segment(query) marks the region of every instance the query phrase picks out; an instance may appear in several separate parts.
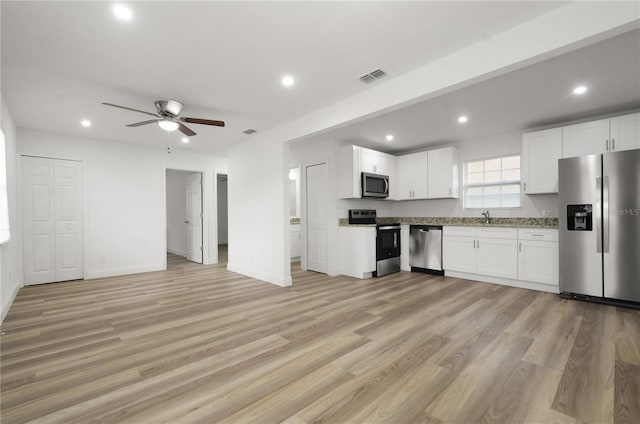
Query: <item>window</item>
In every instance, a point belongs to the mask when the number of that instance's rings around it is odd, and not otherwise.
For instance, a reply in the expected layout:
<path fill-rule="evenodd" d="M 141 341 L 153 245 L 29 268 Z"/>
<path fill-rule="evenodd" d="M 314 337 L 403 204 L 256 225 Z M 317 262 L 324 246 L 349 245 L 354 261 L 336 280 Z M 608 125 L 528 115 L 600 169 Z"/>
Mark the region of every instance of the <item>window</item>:
<path fill-rule="evenodd" d="M 516 208 L 521 206 L 520 191 L 520 155 L 468 162 L 465 164 L 464 208 Z"/>

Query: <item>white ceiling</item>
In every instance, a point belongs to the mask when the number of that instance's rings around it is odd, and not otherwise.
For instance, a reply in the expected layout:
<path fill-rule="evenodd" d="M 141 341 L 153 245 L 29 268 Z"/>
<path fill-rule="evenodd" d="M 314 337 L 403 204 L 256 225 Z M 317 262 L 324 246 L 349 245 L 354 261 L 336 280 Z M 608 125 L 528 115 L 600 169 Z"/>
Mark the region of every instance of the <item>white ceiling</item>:
<path fill-rule="evenodd" d="M 186 104 L 182 115 L 227 121 L 227 128 L 191 125 L 198 134 L 186 148 L 204 152 L 223 153 L 226 146 L 248 136 L 241 133 L 248 127 L 263 131 L 370 88 L 357 80 L 359 76 L 378 67 L 390 74 L 376 85 L 563 5 L 567 2 L 171 2 L 128 2 L 135 17 L 129 22 L 116 21 L 111 10 L 114 2 L 1 2 L 2 92 L 18 126 L 75 135 L 160 146 L 179 145 L 180 133 L 167 133 L 153 125 L 129 129 L 123 125 L 145 119 L 144 115 L 99 105 L 105 101 L 153 112 L 153 100 L 173 98 Z M 438 139 L 461 137 L 441 114 L 429 118 L 430 128 Z M 295 87 L 287 90 L 278 83 L 284 73 L 291 73 L 298 79 Z M 456 114 L 464 99 L 453 96 L 451 110 Z M 78 124 L 84 117 L 94 122 L 92 128 L 83 128 Z M 372 139 L 365 127 L 359 137 Z M 480 122 L 480 115 L 475 114 L 472 122 Z M 397 129 L 398 141 L 405 136 Z M 476 107 L 478 103 L 468 103 L 465 107 Z"/>
<path fill-rule="evenodd" d="M 640 30 L 635 30 L 609 39 L 433 99 L 310 138 L 302 143 L 333 139 L 392 153 L 397 153 L 420 149 L 430 144 L 444 144 L 513 131 L 552 125 L 640 108 Z M 572 95 L 573 88 L 581 84 L 588 87 L 587 93 L 581 96 Z M 461 114 L 469 117 L 468 123 L 461 124 L 456 121 Z M 394 140 L 388 143 L 385 139 L 386 134 L 394 134 Z"/>

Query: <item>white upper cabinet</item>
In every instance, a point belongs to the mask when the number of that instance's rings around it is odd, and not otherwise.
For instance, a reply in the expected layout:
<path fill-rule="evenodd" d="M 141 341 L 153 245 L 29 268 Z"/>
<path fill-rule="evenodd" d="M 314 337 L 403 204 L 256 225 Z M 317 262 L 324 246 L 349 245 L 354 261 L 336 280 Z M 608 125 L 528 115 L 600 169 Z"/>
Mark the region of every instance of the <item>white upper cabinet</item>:
<path fill-rule="evenodd" d="M 361 173 L 364 172 L 389 176 L 389 200 L 396 199 L 396 177 L 397 160 L 396 156 L 353 145 L 349 145 L 341 148 L 339 152 L 339 192 L 340 198 L 361 198 Z"/>
<path fill-rule="evenodd" d="M 428 191 L 428 152 L 420 152 L 412 154 L 400 156 L 398 158 L 398 166 L 397 171 L 398 179 L 396 200 L 426 199 Z"/>
<path fill-rule="evenodd" d="M 428 176 L 427 180 L 428 186 L 428 198 L 459 198 L 459 151 L 457 147 L 447 147 L 445 148 L 428 151 Z"/>
<path fill-rule="evenodd" d="M 586 155 L 603 153 L 609 151 L 609 119 L 594 121 L 568 126 L 562 128 L 563 146 L 563 157 L 566 158 Z"/>
<path fill-rule="evenodd" d="M 610 121 L 610 134 L 611 140 L 610 151 L 620 151 L 634 149 L 640 149 L 640 113 L 637 113 L 629 115 L 612 118 Z"/>
<path fill-rule="evenodd" d="M 557 161 L 562 158 L 562 127 L 546 130 L 523 134 L 522 145 L 522 190 L 523 194 L 558 193 L 558 165 Z"/>

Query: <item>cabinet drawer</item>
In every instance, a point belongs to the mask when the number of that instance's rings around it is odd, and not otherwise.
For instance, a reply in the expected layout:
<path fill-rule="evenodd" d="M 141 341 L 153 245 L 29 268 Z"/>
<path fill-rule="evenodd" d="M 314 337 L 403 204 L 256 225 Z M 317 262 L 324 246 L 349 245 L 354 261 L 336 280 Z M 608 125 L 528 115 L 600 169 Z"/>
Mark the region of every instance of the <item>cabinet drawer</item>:
<path fill-rule="evenodd" d="M 477 234 L 476 227 L 466 226 L 443 226 L 443 236 L 453 236 L 472 237 L 476 237 Z"/>
<path fill-rule="evenodd" d="M 556 242 L 559 240 L 558 230 L 554 229 L 530 229 L 518 228 L 518 239 L 521 240 L 551 241 Z"/>
<path fill-rule="evenodd" d="M 518 233 L 516 228 L 492 227 L 477 227 L 477 236 L 480 238 L 508 239 L 517 239 Z"/>

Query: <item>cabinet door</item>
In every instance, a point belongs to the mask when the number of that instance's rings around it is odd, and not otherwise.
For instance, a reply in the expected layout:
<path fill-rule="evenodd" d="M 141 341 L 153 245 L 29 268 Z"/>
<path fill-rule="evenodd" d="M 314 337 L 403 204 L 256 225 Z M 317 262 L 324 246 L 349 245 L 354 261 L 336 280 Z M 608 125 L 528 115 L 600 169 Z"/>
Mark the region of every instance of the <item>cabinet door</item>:
<path fill-rule="evenodd" d="M 408 200 L 412 198 L 413 186 L 413 181 L 415 177 L 411 154 L 398 157 L 397 165 L 397 175 L 396 198 L 398 200 Z"/>
<path fill-rule="evenodd" d="M 456 271 L 470 273 L 476 273 L 476 258 L 475 239 L 467 237 L 458 237 L 452 236 L 443 238 L 443 266 L 446 271 Z"/>
<path fill-rule="evenodd" d="M 504 278 L 517 279 L 517 267 L 518 263 L 517 240 L 503 239 L 496 239 L 478 238 L 477 259 L 477 273 L 483 275 L 499 277 Z"/>
<path fill-rule="evenodd" d="M 300 237 L 301 239 L 300 226 L 298 225 L 292 225 L 290 231 L 290 257 L 292 258 L 301 257 L 301 244 Z"/>
<path fill-rule="evenodd" d="M 428 198 L 458 198 L 458 152 L 457 148 L 449 147 L 447 148 L 432 150 L 428 152 L 428 177 L 427 181 L 428 185 Z"/>
<path fill-rule="evenodd" d="M 600 120 L 568 126 L 562 128 L 563 147 L 563 158 L 575 157 L 592 154 L 600 154 L 608 151 L 609 141 L 609 119 Z"/>
<path fill-rule="evenodd" d="M 524 134 L 522 144 L 522 189 L 524 194 L 551 193 L 558 193 L 558 159 L 562 159 L 562 128 L 556 128 Z"/>
<path fill-rule="evenodd" d="M 521 280 L 555 285 L 559 284 L 559 250 L 557 242 L 519 240 L 518 265 L 518 279 Z"/>
<path fill-rule="evenodd" d="M 640 113 L 612 118 L 610 121 L 611 151 L 619 151 L 635 149 L 640 149 Z"/>
<path fill-rule="evenodd" d="M 429 180 L 428 161 L 428 152 L 420 152 L 410 155 L 413 159 L 414 176 L 413 187 L 413 199 L 428 199 L 428 184 Z"/>
<path fill-rule="evenodd" d="M 361 171 L 369 173 L 379 173 L 378 167 L 378 163 L 377 152 L 370 149 L 362 148 L 360 149 L 361 161 Z"/>

